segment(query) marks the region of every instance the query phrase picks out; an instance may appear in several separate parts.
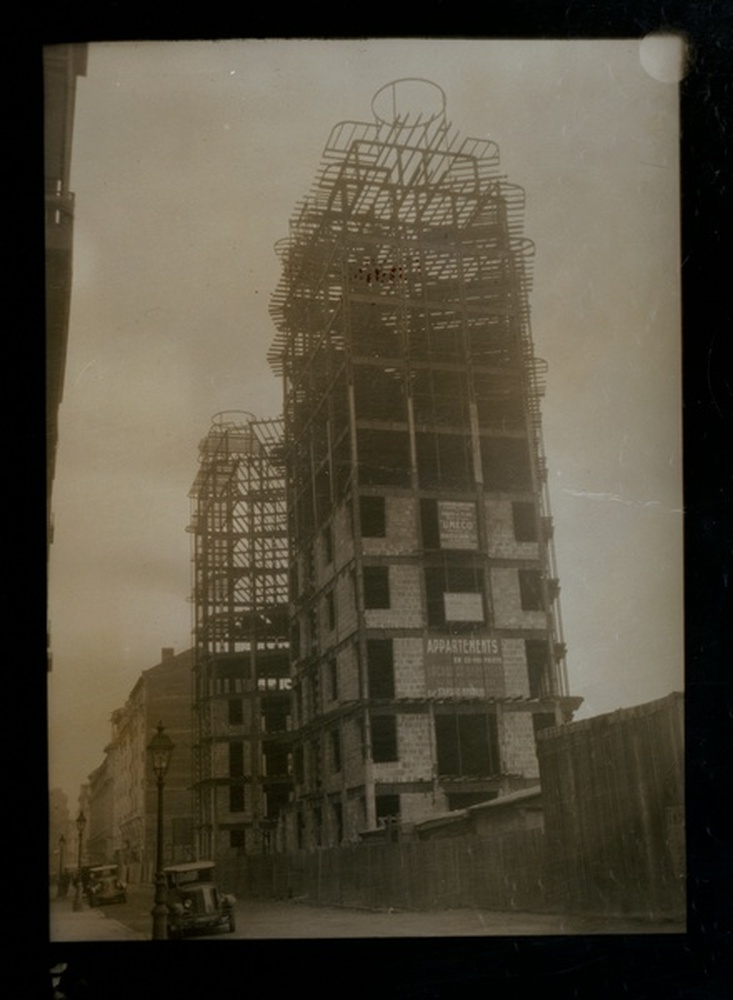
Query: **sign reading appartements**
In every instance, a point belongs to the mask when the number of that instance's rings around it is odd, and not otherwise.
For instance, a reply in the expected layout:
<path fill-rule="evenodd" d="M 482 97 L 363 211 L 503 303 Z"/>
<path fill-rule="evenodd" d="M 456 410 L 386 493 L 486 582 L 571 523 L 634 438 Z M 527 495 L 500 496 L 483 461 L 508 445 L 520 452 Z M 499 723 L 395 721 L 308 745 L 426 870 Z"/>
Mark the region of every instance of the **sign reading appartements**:
<path fill-rule="evenodd" d="M 503 656 L 500 638 L 488 636 L 439 636 L 424 638 L 424 650 L 427 693 L 445 697 L 500 697 L 504 694 Z"/>

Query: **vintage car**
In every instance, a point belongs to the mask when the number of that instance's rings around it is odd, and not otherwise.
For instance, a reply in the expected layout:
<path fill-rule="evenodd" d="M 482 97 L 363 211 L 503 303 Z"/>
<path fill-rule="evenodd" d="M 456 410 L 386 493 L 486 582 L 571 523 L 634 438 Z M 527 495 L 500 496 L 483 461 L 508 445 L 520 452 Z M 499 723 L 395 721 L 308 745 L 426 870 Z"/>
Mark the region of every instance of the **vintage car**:
<path fill-rule="evenodd" d="M 126 884 L 120 880 L 119 866 L 114 864 L 91 866 L 88 873 L 86 892 L 88 903 L 92 907 L 116 903 L 125 903 L 127 898 L 126 893 Z"/>
<path fill-rule="evenodd" d="M 231 894 L 221 892 L 216 885 L 213 862 L 204 860 L 179 864 L 166 867 L 164 871 L 166 881 L 167 925 L 169 939 L 179 939 L 187 935 L 212 933 L 222 931 L 233 932 L 235 928 L 235 897 Z"/>

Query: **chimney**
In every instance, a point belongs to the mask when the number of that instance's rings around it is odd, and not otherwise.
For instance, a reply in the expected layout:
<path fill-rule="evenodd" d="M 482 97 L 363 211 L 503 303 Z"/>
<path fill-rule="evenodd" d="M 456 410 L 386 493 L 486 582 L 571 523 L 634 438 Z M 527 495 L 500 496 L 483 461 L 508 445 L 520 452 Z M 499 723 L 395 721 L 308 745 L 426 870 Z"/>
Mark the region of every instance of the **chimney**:
<path fill-rule="evenodd" d="M 175 654 L 174 647 L 163 647 L 161 650 L 161 662 L 168 660 L 173 658 Z"/>

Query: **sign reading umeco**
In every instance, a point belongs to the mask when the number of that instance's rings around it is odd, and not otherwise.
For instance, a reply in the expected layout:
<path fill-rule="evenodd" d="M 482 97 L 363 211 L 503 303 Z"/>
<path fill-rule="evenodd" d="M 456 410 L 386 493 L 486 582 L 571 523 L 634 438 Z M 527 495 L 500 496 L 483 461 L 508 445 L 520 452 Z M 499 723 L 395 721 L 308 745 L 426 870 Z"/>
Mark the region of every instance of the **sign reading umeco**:
<path fill-rule="evenodd" d="M 439 501 L 438 506 L 439 532 L 441 548 L 452 549 L 464 549 L 475 550 L 478 546 L 478 538 L 476 508 L 475 504 L 471 502 L 451 501 Z"/>

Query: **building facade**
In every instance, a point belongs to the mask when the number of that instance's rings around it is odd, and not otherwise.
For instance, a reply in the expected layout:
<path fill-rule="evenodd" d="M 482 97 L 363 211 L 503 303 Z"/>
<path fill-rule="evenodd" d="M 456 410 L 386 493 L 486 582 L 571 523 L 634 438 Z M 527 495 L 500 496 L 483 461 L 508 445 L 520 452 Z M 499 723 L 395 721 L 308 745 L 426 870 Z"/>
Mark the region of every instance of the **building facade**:
<path fill-rule="evenodd" d="M 62 789 L 52 787 L 49 791 L 48 831 L 48 849 L 49 881 L 57 881 L 73 860 L 70 856 L 72 819 L 70 815 L 68 797 Z"/>
<path fill-rule="evenodd" d="M 200 468 L 191 490 L 194 588 L 193 778 L 195 833 L 199 855 L 225 861 L 246 853 L 270 851 L 279 811 L 289 798 L 291 785 L 287 737 L 290 726 L 290 689 L 287 630 L 287 529 L 282 448 L 282 421 L 258 420 L 246 413 L 229 411 L 217 414 L 199 448 Z"/>
<path fill-rule="evenodd" d="M 72 279 L 74 210 L 74 195 L 70 187 L 74 119 L 78 78 L 86 75 L 87 61 L 87 44 L 64 44 L 44 47 L 43 53 L 44 105 L 45 269 L 45 366 L 46 388 L 46 539 L 47 555 L 53 540 L 52 493 L 55 475 L 58 440 L 59 412 L 63 394 L 69 327 Z M 47 649 L 47 666 L 51 670 L 50 642 Z"/>
<path fill-rule="evenodd" d="M 90 806 L 84 835 L 86 843 L 86 857 L 89 864 L 105 864 L 113 855 L 115 848 L 115 789 L 111 756 L 107 753 L 101 764 L 88 776 L 87 783 Z"/>
<path fill-rule="evenodd" d="M 495 143 L 456 135 L 446 118 L 444 93 L 426 80 L 400 80 L 383 87 L 372 101 L 373 121 L 342 121 L 330 132 L 314 187 L 292 217 L 289 236 L 277 244 L 283 272 L 270 307 L 278 331 L 268 357 L 283 381 L 290 573 L 295 805 L 288 816 L 287 843 L 300 847 L 335 845 L 386 824 L 414 822 L 537 784 L 535 732 L 568 719 L 579 703 L 567 689 L 540 415 L 545 365 L 534 355 L 528 303 L 532 246 L 522 233 L 524 192 L 501 176 Z"/>
<path fill-rule="evenodd" d="M 157 783 L 152 770 L 148 746 L 160 722 L 175 746 L 164 786 L 164 818 L 163 841 L 165 863 L 188 860 L 194 857 L 191 778 L 191 699 L 193 650 L 178 654 L 171 648 L 162 648 L 160 662 L 142 673 L 123 706 L 112 713 L 110 740 L 104 751 L 104 760 L 88 778 L 87 830 L 85 837 L 90 863 L 120 863 L 129 881 L 151 881 L 155 873 L 157 838 Z"/>

